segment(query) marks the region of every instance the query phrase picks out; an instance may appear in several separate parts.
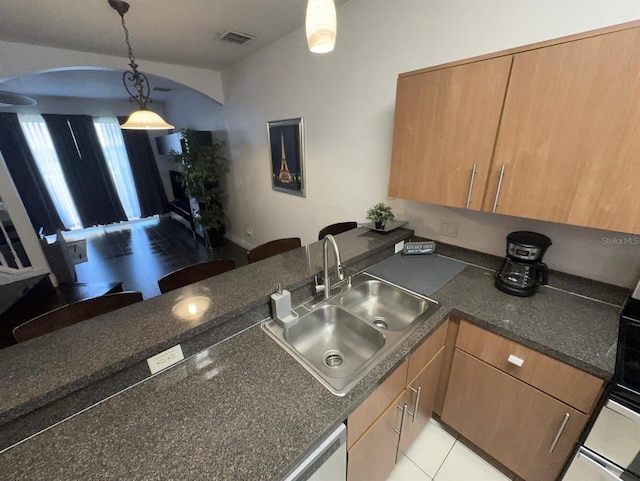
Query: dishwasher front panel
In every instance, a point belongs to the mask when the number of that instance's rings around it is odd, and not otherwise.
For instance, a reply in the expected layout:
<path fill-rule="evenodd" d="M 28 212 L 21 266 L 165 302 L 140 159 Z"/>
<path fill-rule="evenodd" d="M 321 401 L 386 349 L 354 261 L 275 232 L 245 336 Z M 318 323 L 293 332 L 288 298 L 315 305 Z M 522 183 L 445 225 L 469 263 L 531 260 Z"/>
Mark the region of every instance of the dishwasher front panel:
<path fill-rule="evenodd" d="M 347 460 L 346 443 L 346 428 L 344 424 L 340 424 L 337 428 L 322 441 L 319 446 L 302 461 L 297 466 L 283 481 L 346 481 L 346 464 Z"/>
<path fill-rule="evenodd" d="M 583 447 L 581 447 L 563 478 L 563 481 L 640 481 L 636 478 L 625 475 L 623 470 L 594 453 Z"/>
<path fill-rule="evenodd" d="M 586 448 L 622 468 L 631 472 L 636 476 L 640 476 L 640 413 L 626 407 L 610 398 L 603 407 L 596 420 L 584 444 Z"/>

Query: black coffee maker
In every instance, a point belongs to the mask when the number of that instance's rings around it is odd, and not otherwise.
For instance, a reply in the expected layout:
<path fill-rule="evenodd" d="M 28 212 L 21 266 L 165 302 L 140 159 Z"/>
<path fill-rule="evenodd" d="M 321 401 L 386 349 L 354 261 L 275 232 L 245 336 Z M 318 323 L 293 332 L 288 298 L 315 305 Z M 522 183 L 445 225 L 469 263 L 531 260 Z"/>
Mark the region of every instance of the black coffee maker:
<path fill-rule="evenodd" d="M 539 285 L 548 284 L 548 268 L 541 260 L 546 250 L 552 243 L 550 238 L 538 233 L 526 231 L 517 231 L 507 235 L 507 255 L 500 270 L 496 272 L 495 285 L 498 289 L 509 294 L 522 297 L 532 296 L 536 292 Z"/>

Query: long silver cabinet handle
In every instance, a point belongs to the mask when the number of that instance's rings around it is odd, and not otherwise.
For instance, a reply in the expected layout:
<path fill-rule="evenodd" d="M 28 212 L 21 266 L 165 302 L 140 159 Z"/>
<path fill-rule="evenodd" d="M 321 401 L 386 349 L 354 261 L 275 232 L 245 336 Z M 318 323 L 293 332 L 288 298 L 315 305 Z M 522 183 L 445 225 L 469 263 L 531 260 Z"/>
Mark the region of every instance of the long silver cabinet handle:
<path fill-rule="evenodd" d="M 570 418 L 570 414 L 566 412 L 562 422 L 562 423 L 553 441 L 549 450 L 550 453 L 553 453 L 554 450 L 567 424 Z"/>
<path fill-rule="evenodd" d="M 498 205 L 499 196 L 500 194 L 501 186 L 505 172 L 506 165 L 504 164 L 503 163 L 500 173 L 500 175 L 495 198 L 492 212 L 495 213 Z"/>
<path fill-rule="evenodd" d="M 394 432 L 399 436 L 398 442 L 396 448 L 395 462 L 397 463 L 398 459 L 400 442 L 404 428 L 406 418 L 407 410 L 407 404 L 405 403 L 402 407 L 396 403 L 396 407 L 402 411 L 400 430 L 394 428 Z"/>
<path fill-rule="evenodd" d="M 407 405 L 406 403 L 401 406 L 398 404 L 396 404 L 396 407 L 402 411 L 402 416 L 401 421 L 400 430 L 394 428 L 394 432 L 400 436 L 402 435 L 403 430 L 406 416 L 407 412 Z"/>
<path fill-rule="evenodd" d="M 413 411 L 409 411 L 409 415 L 411 415 L 412 419 L 412 423 L 414 423 L 416 418 L 417 413 L 421 394 L 421 386 L 420 386 L 416 389 L 410 386 L 409 385 L 409 389 L 415 393 L 416 393 L 416 397 Z"/>
<path fill-rule="evenodd" d="M 477 170 L 477 165 L 478 164 L 474 163 L 472 169 L 471 177 L 470 182 L 468 193 L 467 203 L 466 204 L 466 208 L 469 209 L 472 198 L 472 194 L 475 177 Z"/>

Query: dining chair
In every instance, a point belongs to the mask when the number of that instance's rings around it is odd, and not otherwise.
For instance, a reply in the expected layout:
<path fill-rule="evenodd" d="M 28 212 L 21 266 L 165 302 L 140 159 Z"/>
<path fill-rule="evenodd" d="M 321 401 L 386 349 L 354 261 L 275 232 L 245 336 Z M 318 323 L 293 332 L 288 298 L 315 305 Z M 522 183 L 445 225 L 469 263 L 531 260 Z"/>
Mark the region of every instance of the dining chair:
<path fill-rule="evenodd" d="M 248 251 L 247 254 L 248 263 L 252 263 L 285 252 L 301 247 L 301 239 L 296 237 L 297 238 L 284 238 L 271 241 L 258 246 Z"/>
<path fill-rule="evenodd" d="M 354 229 L 358 227 L 357 222 L 351 221 L 349 222 L 342 222 L 329 225 L 325 227 L 320 230 L 318 236 L 318 240 L 322 240 L 328 234 L 334 235 Z"/>
<path fill-rule="evenodd" d="M 232 259 L 218 259 L 192 265 L 179 269 L 168 274 L 159 279 L 158 283 L 161 293 L 165 293 L 178 288 L 218 275 L 236 268 L 236 262 Z"/>
<path fill-rule="evenodd" d="M 45 313 L 15 327 L 12 332 L 16 342 L 20 343 L 83 321 L 144 300 L 142 294 L 136 291 L 125 291 L 78 301 Z"/>

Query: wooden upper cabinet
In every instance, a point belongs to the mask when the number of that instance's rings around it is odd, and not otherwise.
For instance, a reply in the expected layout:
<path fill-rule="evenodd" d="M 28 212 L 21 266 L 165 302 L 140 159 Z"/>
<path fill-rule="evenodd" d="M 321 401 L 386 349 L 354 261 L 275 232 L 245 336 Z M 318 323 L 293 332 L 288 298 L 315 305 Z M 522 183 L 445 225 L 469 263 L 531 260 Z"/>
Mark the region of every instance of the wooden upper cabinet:
<path fill-rule="evenodd" d="M 504 214 L 631 233 L 640 233 L 640 216 L 636 215 L 640 204 L 640 28 L 633 28 L 519 53 L 515 55 L 483 210 L 492 212 L 501 168 L 505 166 L 496 212 Z"/>
<path fill-rule="evenodd" d="M 480 211 L 511 66 L 512 55 L 405 76 L 398 78 L 389 192 L 391 197 L 434 203 L 455 207 L 466 207 L 474 165 L 476 170 L 469 207 Z"/>

